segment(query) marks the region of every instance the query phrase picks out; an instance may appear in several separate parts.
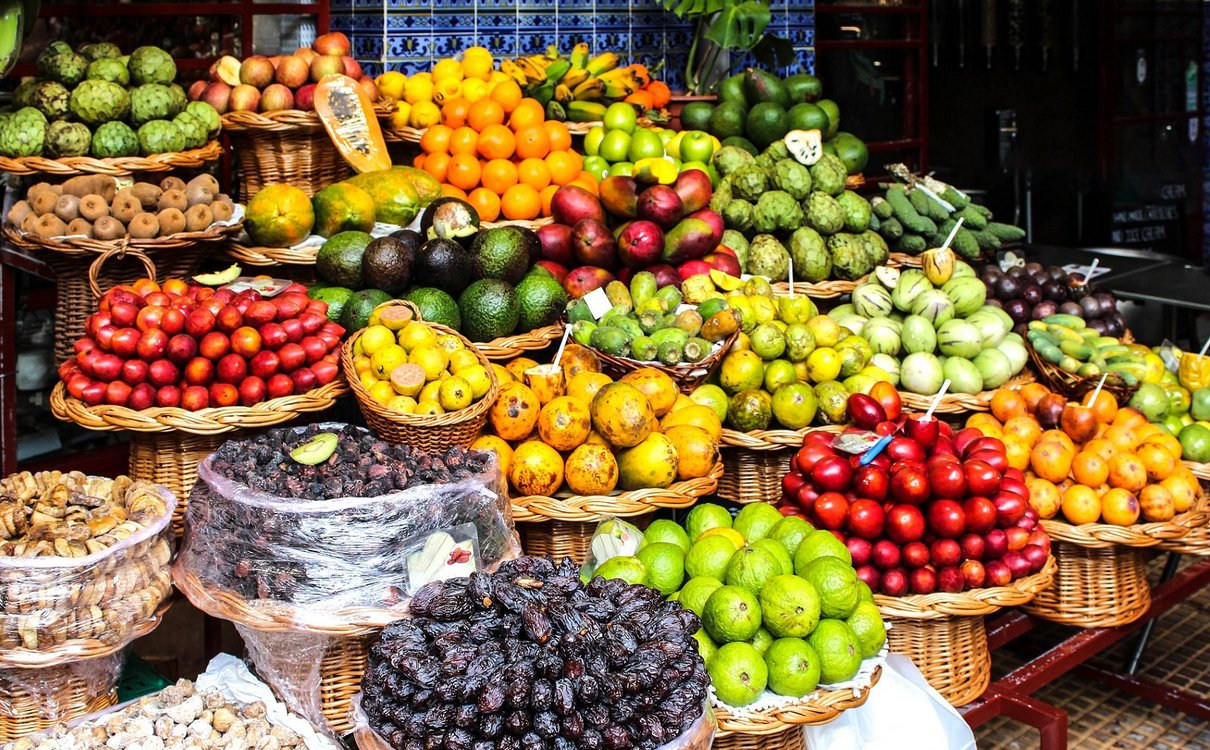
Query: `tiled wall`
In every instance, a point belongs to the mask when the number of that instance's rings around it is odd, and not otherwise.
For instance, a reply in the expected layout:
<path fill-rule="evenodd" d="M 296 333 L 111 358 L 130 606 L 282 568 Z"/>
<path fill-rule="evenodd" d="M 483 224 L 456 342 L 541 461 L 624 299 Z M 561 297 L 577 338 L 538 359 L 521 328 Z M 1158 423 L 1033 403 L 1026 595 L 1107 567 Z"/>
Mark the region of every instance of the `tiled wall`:
<path fill-rule="evenodd" d="M 566 53 L 578 41 L 588 41 L 595 51 L 617 50 L 629 61 L 643 62 L 650 68 L 663 62 L 661 77 L 675 89 L 681 88 L 683 72 L 692 37 L 692 25 L 658 9 L 656 0 L 331 0 L 331 28 L 347 33 L 354 43 L 354 54 L 371 73 L 397 69 L 409 73 L 428 69 L 434 60 L 456 54 L 463 48 L 477 44 L 487 47 L 499 56 L 515 56 L 541 52 L 553 43 Z M 773 19 L 769 29 L 793 43 L 797 56 L 795 71 L 814 70 L 814 0 L 773 0 Z"/>

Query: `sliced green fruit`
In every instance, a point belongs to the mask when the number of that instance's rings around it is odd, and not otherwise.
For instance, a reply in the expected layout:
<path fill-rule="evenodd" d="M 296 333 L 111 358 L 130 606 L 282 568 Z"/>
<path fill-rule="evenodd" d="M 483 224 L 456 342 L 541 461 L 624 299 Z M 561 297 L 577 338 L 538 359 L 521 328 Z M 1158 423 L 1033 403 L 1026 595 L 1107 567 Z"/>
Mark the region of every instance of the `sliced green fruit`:
<path fill-rule="evenodd" d="M 296 447 L 290 453 L 292 460 L 305 465 L 317 465 L 328 459 L 335 451 L 338 445 L 338 435 L 331 432 L 324 432 L 316 435 L 308 441 Z"/>
<path fill-rule="evenodd" d="M 206 274 L 200 274 L 193 277 L 193 281 L 206 286 L 219 286 L 231 283 L 241 276 L 241 268 L 239 264 L 234 264 L 222 271 Z"/>

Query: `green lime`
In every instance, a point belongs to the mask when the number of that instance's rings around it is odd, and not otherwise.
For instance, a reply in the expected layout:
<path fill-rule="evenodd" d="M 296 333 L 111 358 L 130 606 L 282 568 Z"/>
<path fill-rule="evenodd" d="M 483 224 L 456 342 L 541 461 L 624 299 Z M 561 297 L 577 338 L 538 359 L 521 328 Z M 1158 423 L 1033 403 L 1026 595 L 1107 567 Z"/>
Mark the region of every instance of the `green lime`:
<path fill-rule="evenodd" d="M 775 640 L 763 654 L 768 671 L 768 686 L 772 691 L 781 695 L 801 698 L 814 691 L 819 683 L 821 669 L 819 656 L 811 645 L 800 638 L 788 637 Z"/>
<path fill-rule="evenodd" d="M 1201 420 L 1210 418 L 1210 388 L 1205 387 L 1195 390 L 1191 395 L 1191 403 L 1190 412 L 1194 419 Z"/>
<path fill-rule="evenodd" d="M 644 538 L 649 544 L 660 543 L 667 543 L 676 545 L 684 552 L 688 552 L 691 542 L 684 529 L 673 521 L 665 519 L 660 519 L 652 522 L 644 532 Z"/>
<path fill-rule="evenodd" d="M 795 554 L 803 539 L 815 530 L 805 519 L 798 516 L 785 516 L 770 531 L 768 537 L 781 543 L 792 557 Z"/>
<path fill-rule="evenodd" d="M 666 596 L 678 590 L 681 586 L 684 576 L 684 552 L 678 545 L 662 542 L 648 544 L 638 551 L 635 557 L 644 567 L 646 574 L 645 584 L 656 589 Z"/>
<path fill-rule="evenodd" d="M 792 558 L 784 546 L 776 540 L 769 538 L 763 538 L 753 542 L 750 546 L 767 552 L 777 559 L 780 566 L 780 574 L 785 575 L 793 574 L 793 562 Z"/>
<path fill-rule="evenodd" d="M 719 418 L 720 422 L 725 421 L 729 404 L 729 399 L 725 391 L 717 385 L 711 384 L 706 384 L 696 388 L 689 397 L 695 404 L 704 405 L 712 409 Z"/>
<path fill-rule="evenodd" d="M 886 640 L 886 633 L 885 626 L 880 613 L 876 605 L 866 601 L 860 601 L 852 614 L 845 620 L 853 631 L 861 648 L 862 658 L 869 658 L 875 656 L 881 649 Z"/>
<path fill-rule="evenodd" d="M 1182 448 L 1182 457 L 1187 460 L 1199 463 L 1210 461 L 1210 429 L 1200 424 L 1191 424 L 1182 428 L 1177 436 Z"/>
<path fill-rule="evenodd" d="M 1161 421 L 1168 414 L 1170 403 L 1167 395 L 1159 384 L 1143 382 L 1128 403 L 1128 405 L 1138 410 L 1151 422 Z"/>
<path fill-rule="evenodd" d="M 685 557 L 685 571 L 691 579 L 699 577 L 712 577 L 721 581 L 726 575 L 729 561 L 736 551 L 736 547 L 731 540 L 724 536 L 711 536 L 702 539 L 692 545 Z"/>
<path fill-rule="evenodd" d="M 867 584 L 863 581 L 859 581 L 859 593 L 860 601 L 875 604 L 873 593 Z"/>
<path fill-rule="evenodd" d="M 706 576 L 692 578 L 686 582 L 679 593 L 679 602 L 683 608 L 693 611 L 700 618 L 703 614 L 706 602 L 714 591 L 723 586 L 722 581 L 717 578 Z"/>
<path fill-rule="evenodd" d="M 693 638 L 698 642 L 698 651 L 705 665 L 708 669 L 714 657 L 718 650 L 718 646 L 712 641 L 707 633 L 701 627 L 693 634 Z"/>
<path fill-rule="evenodd" d="M 807 640 L 819 655 L 820 673 L 820 683 L 833 684 L 843 682 L 853 678 L 859 671 L 862 659 L 860 646 L 856 635 L 850 626 L 842 620 L 832 619 L 822 619 Z"/>
<path fill-rule="evenodd" d="M 616 556 L 608 560 L 595 570 L 594 577 L 598 576 L 606 579 L 617 578 L 632 584 L 644 584 L 646 575 L 645 567 L 637 558 L 630 556 Z"/>
<path fill-rule="evenodd" d="M 781 566 L 777 558 L 767 551 L 750 546 L 746 546 L 733 554 L 729 562 L 724 580 L 727 585 L 742 587 L 757 595 L 768 580 L 779 574 Z"/>
<path fill-rule="evenodd" d="M 719 648 L 707 668 L 715 693 L 719 700 L 728 705 L 738 707 L 747 705 L 757 700 L 764 691 L 767 683 L 768 671 L 764 660 L 759 652 L 748 643 L 727 643 Z"/>
<path fill-rule="evenodd" d="M 818 622 L 821 611 L 820 597 L 814 585 L 806 580 L 795 575 L 780 575 L 771 579 L 761 591 L 760 600 L 764 624 L 777 637 L 804 637 L 812 631 Z"/>
<path fill-rule="evenodd" d="M 803 539 L 795 552 L 794 560 L 795 572 L 803 576 L 803 570 L 808 564 L 821 557 L 831 557 L 838 558 L 847 566 L 851 566 L 852 560 L 851 555 L 847 547 L 830 532 L 823 530 L 814 530 Z"/>
<path fill-rule="evenodd" d="M 851 565 L 834 557 L 822 557 L 808 563 L 798 574 L 814 586 L 819 595 L 821 613 L 824 617 L 847 618 L 855 609 L 860 600 L 860 591 L 857 585 L 859 581 Z"/>
<path fill-rule="evenodd" d="M 736 516 L 732 527 L 744 536 L 749 543 L 766 537 L 775 525 L 782 520 L 783 516 L 774 506 L 768 503 L 759 502 L 748 504 L 742 507 Z"/>
<path fill-rule="evenodd" d="M 761 627 L 752 638 L 746 641 L 751 645 L 760 653 L 763 655 L 774 641 L 773 637 L 766 628 Z"/>
<path fill-rule="evenodd" d="M 736 586 L 724 585 L 711 594 L 706 603 L 702 617 L 704 627 L 715 642 L 726 643 L 738 641 L 746 641 L 754 636 L 761 626 L 761 610 L 756 596 L 746 589 Z"/>
<path fill-rule="evenodd" d="M 701 534 L 709 529 L 718 527 L 725 528 L 732 528 L 733 522 L 730 514 L 726 509 L 719 505 L 711 503 L 701 503 L 691 509 L 685 520 L 685 529 L 690 540 L 695 542 Z"/>

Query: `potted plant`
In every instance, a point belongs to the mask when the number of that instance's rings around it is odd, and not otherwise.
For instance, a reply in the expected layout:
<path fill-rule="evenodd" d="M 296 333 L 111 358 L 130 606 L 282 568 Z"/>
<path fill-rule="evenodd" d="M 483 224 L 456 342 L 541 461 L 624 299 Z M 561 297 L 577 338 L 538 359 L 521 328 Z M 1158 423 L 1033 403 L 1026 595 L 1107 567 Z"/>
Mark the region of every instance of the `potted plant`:
<path fill-rule="evenodd" d="M 794 52 L 790 42 L 766 31 L 771 19 L 770 0 L 658 0 L 661 7 L 683 19 L 692 19 L 695 24 L 695 34 L 689 53 L 685 72 L 686 92 L 690 97 L 700 98 L 713 92 L 722 78 L 726 77 L 736 59 L 751 52 L 758 62 L 771 69 L 790 63 Z"/>

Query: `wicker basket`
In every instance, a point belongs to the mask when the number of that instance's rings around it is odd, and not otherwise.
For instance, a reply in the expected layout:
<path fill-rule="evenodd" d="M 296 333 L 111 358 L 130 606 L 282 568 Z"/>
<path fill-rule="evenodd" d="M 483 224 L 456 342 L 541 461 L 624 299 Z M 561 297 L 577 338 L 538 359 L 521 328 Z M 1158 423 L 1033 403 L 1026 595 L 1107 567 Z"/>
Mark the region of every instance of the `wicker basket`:
<path fill-rule="evenodd" d="M 553 223 L 554 219 L 550 216 L 546 216 L 531 220 L 521 220 L 523 219 L 511 220 L 504 219 L 493 222 L 481 222 L 481 229 L 488 229 L 509 226 L 516 226 L 536 230 L 541 227 Z"/>
<path fill-rule="evenodd" d="M 681 393 L 689 394 L 708 379 L 713 370 L 717 368 L 739 334 L 738 329 L 707 357 L 696 363 L 685 363 L 672 366 L 664 365 L 658 362 L 645 362 L 623 357 L 618 357 L 593 349 L 601 364 L 601 370 L 616 380 L 635 370 L 643 368 L 654 368 L 668 375 L 676 384 Z"/>
<path fill-rule="evenodd" d="M 246 202 L 267 184 L 286 183 L 302 189 L 309 197 L 330 184 L 343 180 L 351 174 L 351 169 L 331 140 L 317 114 L 312 111 L 285 110 L 268 113 L 228 112 L 222 116 L 223 128 L 228 134 L 238 162 L 240 176 L 238 201 Z"/>
<path fill-rule="evenodd" d="M 685 508 L 693 505 L 697 498 L 714 493 L 724 472 L 723 462 L 718 462 L 705 477 L 673 483 L 666 489 L 652 488 L 618 493 L 607 496 L 578 496 L 565 494 L 552 497 L 528 496 L 510 498 L 513 515 L 526 555 L 549 555 L 555 558 L 571 557 L 582 564 L 587 558 L 592 536 L 598 523 L 610 517 L 623 517 L 643 528 L 658 508 Z"/>
<path fill-rule="evenodd" d="M 540 351 L 549 347 L 563 336 L 565 328 L 561 323 L 536 329 L 529 332 L 495 339 L 489 342 L 478 342 L 473 345 L 490 361 L 508 361 L 532 351 Z"/>
<path fill-rule="evenodd" d="M 320 245 L 312 245 L 297 249 L 293 248 L 284 248 L 249 246 L 236 241 L 231 241 L 224 248 L 227 255 L 237 262 L 252 266 L 263 267 L 285 265 L 299 265 L 314 266 Z"/>
<path fill-rule="evenodd" d="M 47 728 L 55 724 L 105 709 L 118 703 L 116 687 L 124 658 L 122 649 L 105 656 L 39 669 L 0 669 L 0 742 L 9 742 Z"/>
<path fill-rule="evenodd" d="M 1014 582 L 1007 586 L 979 589 L 955 594 L 939 593 L 901 597 L 874 596 L 880 611 L 891 626 L 887 632 L 889 651 L 909 656 L 930 685 L 955 706 L 966 705 L 983 694 L 991 680 L 991 656 L 986 636 L 984 618 L 1002 607 L 1019 606 L 1029 602 L 1053 583 L 1058 565 L 1056 559 L 1052 556 L 1040 572 Z"/>
<path fill-rule="evenodd" d="M 967 414 L 971 412 L 990 412 L 990 403 L 995 391 L 983 391 L 977 394 L 965 394 L 945 393 L 934 412 L 942 414 Z M 924 396 L 900 390 L 899 392 L 903 409 L 907 410 L 923 412 L 929 408 L 935 396 Z M 1035 380 L 1033 373 L 1028 370 L 1024 370 L 1002 386 L 1002 388 L 1016 389 Z"/>
<path fill-rule="evenodd" d="M 789 462 L 800 447 L 806 433 L 817 431 L 840 433 L 844 428 L 838 424 L 796 430 L 763 430 L 744 433 L 729 429 L 723 429 L 721 442 L 724 473 L 719 482 L 718 495 L 740 504 L 759 502 L 777 503 L 782 495 L 782 479 L 789 469 Z"/>
<path fill-rule="evenodd" d="M 150 250 L 169 251 L 179 251 L 200 245 L 222 243 L 231 235 L 238 233 L 243 228 L 243 222 L 239 221 L 228 225 L 213 226 L 203 231 L 181 232 L 166 236 L 153 238 L 136 238 L 128 236 L 114 240 L 102 240 L 79 237 L 67 237 L 63 239 L 44 238 L 36 234 L 26 233 L 10 224 L 4 226 L 5 237 L 13 244 L 26 249 L 44 250 L 68 253 L 75 251 L 83 251 L 94 254 L 135 249 L 146 252 Z"/>
<path fill-rule="evenodd" d="M 759 711 L 747 711 L 742 715 L 732 714 L 725 706 L 715 705 L 715 711 L 719 726 L 715 747 L 736 748 L 803 747 L 803 727 L 827 724 L 837 718 L 841 712 L 865 705 L 870 692 L 880 679 L 883 667 L 876 665 L 870 677 L 870 684 L 862 689 L 825 690 L 812 695 L 809 699 Z"/>
<path fill-rule="evenodd" d="M 67 177 L 84 174 L 98 174 L 114 176 L 126 176 L 134 173 L 159 172 L 182 169 L 197 169 L 220 158 L 223 149 L 216 139 L 200 148 L 181 152 L 169 152 L 145 156 L 105 158 L 95 158 L 86 156 L 68 157 L 53 159 L 45 157 L 0 157 L 0 171 L 18 175 L 49 175 L 57 177 Z"/>
<path fill-rule="evenodd" d="M 1073 401 L 1080 401 L 1084 395 L 1096 389 L 1101 380 L 1101 376 L 1092 376 L 1086 377 L 1066 372 L 1057 366 L 1045 361 L 1027 340 L 1026 345 L 1033 368 L 1037 374 L 1037 379 L 1051 390 Z M 1114 396 L 1119 404 L 1126 404 L 1138 389 L 1139 385 L 1128 385 L 1123 381 L 1111 377 L 1106 379 L 1102 388 Z M 1123 343 L 1128 337 L 1123 337 Z"/>

